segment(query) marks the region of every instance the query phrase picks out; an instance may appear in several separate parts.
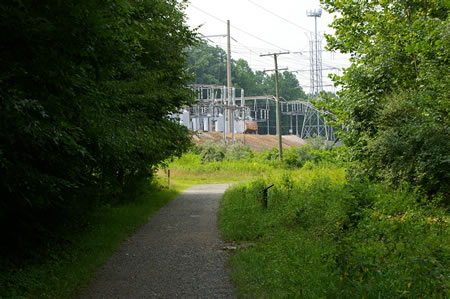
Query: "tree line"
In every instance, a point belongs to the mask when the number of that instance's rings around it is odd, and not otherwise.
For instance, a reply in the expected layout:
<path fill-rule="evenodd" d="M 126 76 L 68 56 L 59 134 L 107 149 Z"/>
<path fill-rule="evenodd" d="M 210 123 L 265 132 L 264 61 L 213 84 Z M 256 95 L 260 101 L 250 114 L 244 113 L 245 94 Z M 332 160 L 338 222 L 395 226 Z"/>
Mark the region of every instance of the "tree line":
<path fill-rule="evenodd" d="M 226 69 L 227 65 L 227 56 L 225 51 L 218 46 L 211 46 L 206 41 L 202 41 L 188 50 L 188 55 L 187 59 L 189 70 L 195 75 L 193 83 L 200 84 L 227 85 Z M 241 88 L 244 89 L 245 96 L 252 96 L 275 95 L 275 75 L 272 73 L 266 73 L 262 71 L 253 71 L 246 60 L 241 58 L 237 60 L 232 59 L 231 65 L 232 83 L 239 93 Z M 287 71 L 279 72 L 279 82 L 280 96 L 289 101 L 298 100 L 305 100 L 309 97 L 302 88 L 295 74 Z"/>
<path fill-rule="evenodd" d="M 367 176 L 372 179 L 380 180 L 394 187 L 407 185 L 423 190 L 430 196 L 440 195 L 447 203 L 450 195 L 450 101 L 450 25 L 449 20 L 450 2 L 442 0 L 432 1 L 424 0 L 386 1 L 381 0 L 361 1 L 343 0 L 343 1 L 321 0 L 326 11 L 340 15 L 331 25 L 335 31 L 334 35 L 326 36 L 328 49 L 351 54 L 351 66 L 347 68 L 343 75 L 334 77 L 335 83 L 342 87 L 337 99 L 328 98 L 318 102 L 319 107 L 333 112 L 339 123 L 344 124 L 347 129 L 341 133 L 341 138 L 348 146 L 354 174 Z"/>
<path fill-rule="evenodd" d="M 191 144 L 188 130 L 168 119 L 168 115 L 182 105 L 192 103 L 193 95 L 187 84 L 191 77 L 185 69 L 185 50 L 195 44 L 197 34 L 188 28 L 184 20 L 185 1 L 165 0 L 122 1 L 118 0 L 103 1 L 75 0 L 62 1 L 6 0 L 0 3 L 0 108 L 0 190 L 1 194 L 0 223 L 4 245 L 12 248 L 28 246 L 46 239 L 48 234 L 65 224 L 76 222 L 94 205 L 115 200 L 139 182 L 151 177 L 156 167 L 169 157 L 181 154 Z"/>
<path fill-rule="evenodd" d="M 139 183 L 152 177 L 155 169 L 168 158 L 182 154 L 190 145 L 189 131 L 169 119 L 168 115 L 194 99 L 189 83 L 226 84 L 225 51 L 196 40 L 196 32 L 186 27 L 184 11 L 186 1 L 168 0 L 112 0 L 108 1 L 70 0 L 66 1 L 6 0 L 0 3 L 0 160 L 0 222 L 4 244 L 21 246 L 38 242 L 62 223 L 76 222 L 90 207 L 122 198 Z M 351 54 L 352 65 L 341 75 L 333 78 L 342 88 L 337 97 L 323 96 L 316 100 L 316 105 L 333 113 L 338 125 L 343 124 L 346 129 L 339 135 L 349 149 L 349 158 L 353 163 L 352 172 L 397 187 L 405 185 L 422 189 L 430 195 L 448 198 L 450 177 L 449 62 L 449 1 L 387 1 L 377 0 L 360 2 L 321 0 L 324 8 L 341 16 L 332 23 L 336 34 L 327 36 L 328 48 Z M 246 60 L 232 61 L 233 86 L 245 89 L 245 95 L 274 95 L 274 75 L 252 70 Z M 293 73 L 283 72 L 280 77 L 281 96 L 288 100 L 307 99 Z"/>

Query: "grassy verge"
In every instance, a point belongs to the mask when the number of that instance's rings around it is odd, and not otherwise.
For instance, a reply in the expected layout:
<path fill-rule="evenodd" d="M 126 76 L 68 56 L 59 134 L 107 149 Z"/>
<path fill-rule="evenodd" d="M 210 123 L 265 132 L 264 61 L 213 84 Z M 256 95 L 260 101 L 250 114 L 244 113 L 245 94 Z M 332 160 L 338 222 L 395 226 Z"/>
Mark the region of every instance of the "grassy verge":
<path fill-rule="evenodd" d="M 174 161 L 170 166 L 176 181 L 185 184 L 211 182 L 240 182 L 226 191 L 219 210 L 219 225 L 223 238 L 239 245 L 230 262 L 232 272 L 231 277 L 241 298 L 448 298 L 449 294 L 450 236 L 448 210 L 440 206 L 439 199 L 432 202 L 405 186 L 404 190 L 391 190 L 382 185 L 356 180 L 349 181 L 344 168 L 346 164 L 339 161 L 340 150 L 323 151 L 306 148 L 287 151 L 283 163 L 279 162 L 273 150 L 257 154 L 249 154 L 244 158 L 233 158 L 227 148 L 223 155 L 222 148 L 204 147 L 197 154 L 192 153 Z M 261 190 L 270 184 L 275 184 L 268 192 L 268 208 L 263 207 Z"/>
<path fill-rule="evenodd" d="M 171 164 L 171 178 L 170 187 L 157 190 L 148 186 L 144 188 L 143 193 L 139 198 L 118 204 L 102 206 L 90 212 L 89 223 L 81 231 L 64 236 L 65 244 L 59 244 L 58 247 L 45 252 L 37 251 L 26 259 L 19 262 L 13 262 L 6 256 L 0 257 L 0 298 L 67 298 L 73 296 L 90 282 L 99 266 L 103 265 L 117 249 L 123 241 L 148 221 L 151 215 L 174 198 L 183 190 L 194 185 L 212 183 L 235 183 L 248 181 L 255 178 L 257 174 L 254 165 L 248 162 L 223 163 L 215 165 L 202 165 L 201 161 L 197 159 L 195 163 L 189 160 L 192 156 L 187 155 Z M 167 186 L 167 173 L 159 170 L 160 184 Z M 243 171 L 242 165 L 247 170 Z"/>
<path fill-rule="evenodd" d="M 419 194 L 407 191 L 389 191 L 385 187 L 365 182 L 347 182 L 343 168 L 312 167 L 295 171 L 274 170 L 269 174 L 251 182 L 234 186 L 227 190 L 221 204 L 219 214 L 219 225 L 224 239 L 243 245 L 231 258 L 232 280 L 240 297 L 247 298 L 449 298 L 449 219 L 448 212 L 434 203 L 428 202 Z M 268 209 L 263 208 L 260 190 L 272 183 L 276 185 L 269 190 Z"/>
<path fill-rule="evenodd" d="M 0 274 L 0 298 L 69 298 L 89 283 L 98 267 L 105 263 L 110 256 L 114 253 L 122 242 L 146 222 L 151 215 L 178 195 L 183 187 L 179 186 L 175 188 L 159 190 L 147 189 L 137 200 L 110 206 L 103 206 L 92 212 L 88 226 L 78 233 L 67 236 L 67 244 L 51 252 L 34 256 L 29 260 L 18 265 L 9 262 L 7 257 L 0 258 L 0 262 L 3 270 Z"/>
<path fill-rule="evenodd" d="M 184 155 L 180 158 L 176 159 L 169 164 L 171 181 L 171 185 L 178 187 L 188 187 L 194 185 L 214 183 L 240 183 L 250 181 L 264 173 L 264 171 L 268 166 L 263 163 L 259 163 L 248 159 L 225 161 L 214 161 L 204 163 L 199 155 L 190 153 Z M 158 171 L 163 183 L 167 185 L 167 169 Z"/>

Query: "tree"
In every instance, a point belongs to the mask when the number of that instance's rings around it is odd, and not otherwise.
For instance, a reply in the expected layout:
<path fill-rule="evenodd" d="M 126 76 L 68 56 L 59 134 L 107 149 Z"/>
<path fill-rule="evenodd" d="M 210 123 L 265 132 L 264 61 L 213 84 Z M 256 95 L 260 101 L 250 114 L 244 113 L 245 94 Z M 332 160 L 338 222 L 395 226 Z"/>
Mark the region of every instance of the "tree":
<path fill-rule="evenodd" d="M 244 89 L 245 95 L 248 96 L 252 96 L 261 95 L 262 91 L 261 85 L 257 81 L 256 75 L 250 67 L 247 61 L 243 59 L 239 59 L 233 64 L 232 71 L 232 79 L 234 84 L 236 88 L 240 89 L 240 88 Z"/>
<path fill-rule="evenodd" d="M 188 63 L 190 72 L 194 75 L 194 83 L 199 84 L 213 84 L 226 85 L 226 52 L 217 46 L 213 47 L 206 42 L 202 41 L 197 45 L 189 49 Z M 275 83 L 273 74 L 269 75 L 263 72 L 259 71 L 254 72 L 250 67 L 247 61 L 243 59 L 232 60 L 231 64 L 232 78 L 233 86 L 238 89 L 243 88 L 246 96 L 275 95 Z M 279 73 L 280 91 L 280 95 L 288 100 L 306 99 L 306 95 L 295 76 L 289 72 Z"/>
<path fill-rule="evenodd" d="M 294 74 L 285 70 L 284 72 L 279 73 L 279 83 L 280 97 L 283 97 L 285 100 L 290 101 L 305 99 L 307 98 L 306 94 L 303 90 Z M 266 76 L 264 80 L 264 89 L 266 94 L 275 94 L 275 74 L 271 74 L 270 76 Z"/>
<path fill-rule="evenodd" d="M 194 46 L 190 47 L 188 51 L 187 62 L 189 67 L 188 71 L 192 73 L 194 77 L 193 83 L 200 84 L 209 84 L 226 85 L 227 80 L 226 73 L 226 52 L 217 46 L 213 47 L 203 40 Z"/>
<path fill-rule="evenodd" d="M 346 144 L 350 146 L 352 159 L 361 162 L 359 171 L 397 186 L 404 181 L 422 188 L 430 194 L 449 193 L 449 176 L 448 172 L 450 160 L 448 155 L 450 122 L 449 117 L 449 97 L 450 75 L 448 71 L 450 42 L 449 35 L 449 1 L 419 1 L 413 0 L 395 1 L 373 0 L 356 2 L 349 0 L 340 1 L 322 0 L 325 10 L 341 15 L 332 24 L 336 34 L 327 36 L 328 48 L 351 54 L 352 65 L 342 75 L 334 77 L 335 82 L 342 87 L 338 99 L 328 99 L 319 104 L 323 108 L 331 110 L 347 128 L 341 135 Z"/>
<path fill-rule="evenodd" d="M 0 48 L 0 186 L 2 197 L 0 220 L 4 238 L 10 241 L 29 242 L 56 228 L 61 221 L 75 220 L 97 199 L 107 200 L 115 197 L 139 179 L 151 177 L 155 168 L 167 158 L 182 153 L 190 143 L 187 130 L 169 120 L 168 114 L 184 104 L 190 103 L 193 97 L 186 83 L 189 77 L 185 70 L 184 50 L 194 43 L 195 35 L 184 23 L 184 3 L 175 0 L 111 1 L 70 0 L 66 1 L 7 0 L 0 2 L 0 33 L 2 37 Z"/>

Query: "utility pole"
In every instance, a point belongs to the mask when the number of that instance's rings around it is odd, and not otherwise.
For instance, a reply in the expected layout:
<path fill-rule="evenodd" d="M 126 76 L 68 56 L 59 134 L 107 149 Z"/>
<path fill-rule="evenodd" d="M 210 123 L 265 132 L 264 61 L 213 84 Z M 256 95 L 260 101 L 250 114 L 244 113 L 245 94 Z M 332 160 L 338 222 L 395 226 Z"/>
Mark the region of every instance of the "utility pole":
<path fill-rule="evenodd" d="M 223 86 L 221 94 L 222 105 L 223 123 L 223 140 L 225 147 L 227 143 L 226 140 L 226 107 L 225 109 L 226 103 L 226 92 L 225 94 L 226 89 L 225 86 Z"/>
<path fill-rule="evenodd" d="M 232 91 L 231 70 L 231 45 L 230 38 L 231 40 L 230 31 L 230 22 L 231 21 L 227 20 L 227 87 L 228 93 L 227 91 L 228 99 L 228 132 L 232 132 L 233 128 L 232 123 L 232 112 L 231 108 L 232 104 Z"/>
<path fill-rule="evenodd" d="M 275 71 L 275 75 L 276 95 L 276 126 L 278 138 L 279 148 L 279 158 L 281 162 L 283 156 L 282 151 L 282 144 L 281 123 L 281 112 L 279 94 L 278 73 L 279 70 L 287 70 L 287 68 L 279 69 L 278 68 L 278 64 L 277 59 L 278 55 L 289 54 L 289 52 L 280 52 L 276 53 L 261 54 L 260 57 L 267 56 L 273 56 L 274 58 L 275 69 L 273 70 L 266 70 L 269 71 Z"/>

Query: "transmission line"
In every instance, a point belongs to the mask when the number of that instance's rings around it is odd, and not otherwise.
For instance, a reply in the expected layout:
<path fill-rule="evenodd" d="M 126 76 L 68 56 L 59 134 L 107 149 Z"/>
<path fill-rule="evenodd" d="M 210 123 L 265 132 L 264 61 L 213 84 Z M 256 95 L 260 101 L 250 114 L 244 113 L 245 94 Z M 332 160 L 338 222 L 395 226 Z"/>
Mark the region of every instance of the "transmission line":
<path fill-rule="evenodd" d="M 231 25 L 231 27 L 258 40 L 282 50 L 287 51 L 289 51 L 288 50 L 278 46 L 255 35 L 244 30 L 240 28 L 233 25 Z M 196 6 L 192 4 L 190 4 L 190 6 L 211 17 L 225 24 L 227 23 L 227 22 L 215 16 Z"/>
<path fill-rule="evenodd" d="M 248 0 L 248 2 L 256 6 L 270 14 L 292 25 L 298 28 L 308 32 L 312 32 L 311 31 L 289 20 L 273 12 L 268 9 L 267 9 L 259 4 L 256 3 L 251 0 Z"/>

